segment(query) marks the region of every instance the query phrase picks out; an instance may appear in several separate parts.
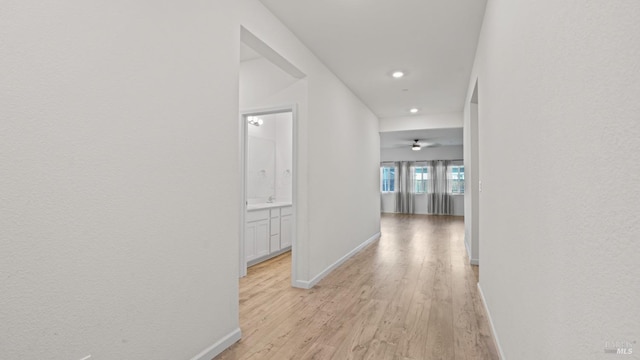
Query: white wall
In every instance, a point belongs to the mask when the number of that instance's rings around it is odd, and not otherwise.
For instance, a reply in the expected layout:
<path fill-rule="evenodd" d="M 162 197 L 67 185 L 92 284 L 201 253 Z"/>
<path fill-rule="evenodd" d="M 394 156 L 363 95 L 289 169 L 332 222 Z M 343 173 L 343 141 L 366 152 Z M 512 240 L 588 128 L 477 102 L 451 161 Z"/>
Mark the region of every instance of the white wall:
<path fill-rule="evenodd" d="M 240 67 L 239 82 L 240 96 L 239 98 L 241 110 L 254 110 L 257 108 L 264 108 L 285 105 L 292 105 L 286 101 L 298 102 L 302 105 L 306 105 L 306 96 L 302 96 L 307 94 L 306 80 L 293 77 L 282 70 L 265 58 L 260 58 L 241 62 Z M 299 91 L 302 86 L 305 91 Z"/>
<path fill-rule="evenodd" d="M 419 151 L 413 151 L 408 146 L 401 148 L 384 148 L 380 150 L 380 155 L 381 161 L 413 161 L 436 160 L 463 160 L 463 146 L 449 146 L 427 147 Z"/>
<path fill-rule="evenodd" d="M 124 2 L 42 1 L 4 1 L 0 15 L 1 128 L 0 135 L 0 274 L 2 289 L 0 296 L 0 359 L 79 359 L 91 354 L 93 359 L 188 359 L 238 329 L 238 231 L 239 227 L 238 102 L 237 85 L 239 41 L 239 21 L 235 1 L 193 2 L 165 1 Z"/>
<path fill-rule="evenodd" d="M 309 273 L 310 280 L 366 240 L 380 232 L 379 167 L 379 153 L 380 145 L 378 120 L 373 113 L 358 100 L 356 96 L 324 68 L 318 68 L 317 79 L 309 79 L 309 107 L 310 111 L 308 135 L 309 193 L 309 219 L 310 262 Z M 342 199 L 340 206 L 336 207 L 335 199 Z"/>
<path fill-rule="evenodd" d="M 455 112 L 453 113 L 425 114 L 421 115 L 413 115 L 404 117 L 390 118 L 384 118 L 380 119 L 380 132 L 386 132 L 428 129 L 437 129 L 460 128 L 463 126 L 463 112 Z"/>
<path fill-rule="evenodd" d="M 346 181 L 308 181 L 308 177 L 350 171 L 377 179 L 379 144 L 377 118 L 257 1 L 184 2 L 163 0 L 151 2 L 60 2 L 12 1 L 3 3 L 0 51 L 1 93 L 0 172 L 0 273 L 3 290 L 0 299 L 0 359 L 79 359 L 90 354 L 96 359 L 189 359 L 227 337 L 238 335 L 238 242 L 240 207 L 238 92 L 240 28 L 244 24 L 307 73 L 310 105 L 298 130 L 303 165 L 298 230 L 307 236 L 306 253 L 313 247 L 313 262 L 308 261 L 305 276 L 312 276 L 379 230 L 378 180 L 362 185 L 362 175 Z M 326 193 L 355 199 L 336 212 Z M 336 140 L 329 155 L 317 150 L 330 139 Z M 354 137 L 362 142 L 352 152 Z"/>
<path fill-rule="evenodd" d="M 605 342 L 622 341 L 635 342 L 631 358 L 638 354 L 640 337 L 640 252 L 636 250 L 640 231 L 640 161 L 636 160 L 640 142 L 640 64 L 640 21 L 640 2 L 633 0 L 585 2 L 581 1 L 492 1 L 488 4 L 468 96 L 478 76 L 479 82 L 480 174 L 483 188 L 480 194 L 480 282 L 505 359 L 603 359 Z M 505 166 L 509 167 L 509 176 L 505 176 Z"/>

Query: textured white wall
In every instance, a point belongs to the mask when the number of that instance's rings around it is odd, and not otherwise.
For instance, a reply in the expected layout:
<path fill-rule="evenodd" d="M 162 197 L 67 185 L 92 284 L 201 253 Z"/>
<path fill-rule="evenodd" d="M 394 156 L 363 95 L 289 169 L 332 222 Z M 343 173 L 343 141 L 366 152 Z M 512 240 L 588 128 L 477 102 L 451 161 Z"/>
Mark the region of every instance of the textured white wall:
<path fill-rule="evenodd" d="M 603 1 L 521 1 L 491 0 L 488 5 L 469 92 L 470 97 L 476 75 L 479 79 L 480 156 L 479 163 L 483 190 L 480 194 L 480 281 L 505 358 L 511 360 L 566 359 L 604 359 L 605 341 L 640 341 L 640 253 L 637 249 L 640 227 L 640 162 L 636 159 L 640 144 L 640 4 L 637 0 Z M 640 347 L 637 342 L 629 359 L 637 357 Z"/>
<path fill-rule="evenodd" d="M 298 231 L 309 239 L 301 251 L 308 255 L 309 242 L 314 245 L 314 264 L 308 263 L 304 276 L 314 275 L 379 230 L 378 165 L 378 120 L 273 16 L 256 0 L 178 2 L 174 0 L 125 2 L 67 2 L 5 1 L 0 16 L 1 121 L 0 142 L 0 277 L 3 283 L 0 298 L 0 359 L 79 359 L 91 354 L 93 359 L 189 359 L 238 328 L 238 241 L 240 205 L 238 95 L 240 25 L 246 25 L 308 74 L 315 109 L 305 114 L 299 128 L 301 183 Z M 310 183 L 307 173 L 330 174 L 352 170 L 360 181 L 366 173 L 376 181 Z M 334 191 L 340 197 L 352 196 L 352 203 L 335 212 L 325 194 Z M 329 142 L 343 126 L 329 155 L 314 149 Z M 356 132 L 361 145 L 351 153 Z M 325 221 L 336 228 L 328 231 Z M 306 215 L 313 212 L 313 223 Z"/>
<path fill-rule="evenodd" d="M 91 354 L 93 359 L 189 359 L 238 327 L 238 161 L 237 89 L 239 38 L 239 22 L 234 1 L 188 2 L 162 0 L 126 2 L 42 1 L 3 1 L 0 16 L 0 100 L 0 174 L 0 359 L 79 359 Z"/>
<path fill-rule="evenodd" d="M 380 231 L 379 166 L 379 156 L 380 142 L 377 117 L 366 107 L 358 99 L 344 84 L 326 70 L 321 70 L 317 80 L 309 83 L 309 107 L 310 111 L 309 124 L 309 180 L 308 184 L 309 200 L 309 223 L 310 236 L 309 279 L 314 277 L 354 248 Z"/>

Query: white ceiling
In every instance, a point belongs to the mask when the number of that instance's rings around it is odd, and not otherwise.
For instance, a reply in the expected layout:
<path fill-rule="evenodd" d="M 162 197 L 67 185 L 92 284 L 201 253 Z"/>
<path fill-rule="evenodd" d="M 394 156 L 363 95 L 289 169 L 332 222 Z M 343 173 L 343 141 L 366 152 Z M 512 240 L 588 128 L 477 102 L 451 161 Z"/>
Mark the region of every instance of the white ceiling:
<path fill-rule="evenodd" d="M 437 129 L 415 130 L 388 132 L 384 132 L 380 133 L 380 146 L 382 149 L 397 148 L 406 146 L 408 148 L 411 146 L 415 139 L 418 139 L 420 144 L 424 146 L 446 146 L 463 145 L 463 128 L 453 128 L 451 129 Z"/>
<path fill-rule="evenodd" d="M 485 7 L 487 0 L 260 0 L 288 27 L 381 118 L 407 116 L 411 107 L 419 108 L 421 114 L 462 111 Z M 403 70 L 407 76 L 398 80 L 391 78 L 390 73 L 395 70 Z"/>

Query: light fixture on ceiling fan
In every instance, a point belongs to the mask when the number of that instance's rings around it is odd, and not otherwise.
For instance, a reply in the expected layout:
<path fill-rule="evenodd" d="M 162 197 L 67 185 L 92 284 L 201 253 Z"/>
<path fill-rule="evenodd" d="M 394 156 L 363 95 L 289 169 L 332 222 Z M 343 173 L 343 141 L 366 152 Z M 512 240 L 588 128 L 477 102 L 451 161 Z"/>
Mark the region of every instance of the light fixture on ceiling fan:
<path fill-rule="evenodd" d="M 419 143 L 419 139 L 415 139 L 413 145 L 411 147 L 412 150 L 415 151 L 420 151 L 421 149 L 421 145 Z"/>

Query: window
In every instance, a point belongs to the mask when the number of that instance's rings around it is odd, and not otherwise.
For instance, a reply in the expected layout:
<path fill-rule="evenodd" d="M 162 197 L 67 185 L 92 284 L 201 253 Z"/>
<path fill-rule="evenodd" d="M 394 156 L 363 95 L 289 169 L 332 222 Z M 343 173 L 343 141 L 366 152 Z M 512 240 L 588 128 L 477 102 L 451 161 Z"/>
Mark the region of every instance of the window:
<path fill-rule="evenodd" d="M 447 175 L 448 183 L 448 193 L 453 194 L 464 194 L 464 166 L 453 165 L 448 167 Z"/>
<path fill-rule="evenodd" d="M 395 192 L 395 175 L 396 171 L 395 167 L 391 166 L 381 166 L 381 192 Z"/>
<path fill-rule="evenodd" d="M 428 192 L 428 184 L 429 178 L 428 167 L 424 166 L 417 166 L 413 168 L 414 186 L 414 193 L 419 194 L 424 194 Z"/>

